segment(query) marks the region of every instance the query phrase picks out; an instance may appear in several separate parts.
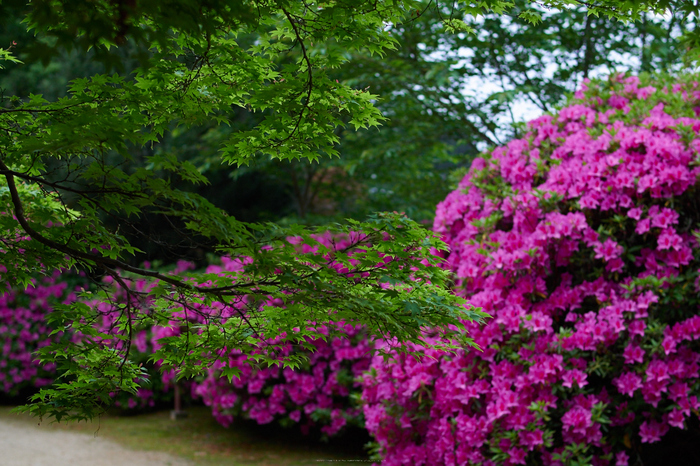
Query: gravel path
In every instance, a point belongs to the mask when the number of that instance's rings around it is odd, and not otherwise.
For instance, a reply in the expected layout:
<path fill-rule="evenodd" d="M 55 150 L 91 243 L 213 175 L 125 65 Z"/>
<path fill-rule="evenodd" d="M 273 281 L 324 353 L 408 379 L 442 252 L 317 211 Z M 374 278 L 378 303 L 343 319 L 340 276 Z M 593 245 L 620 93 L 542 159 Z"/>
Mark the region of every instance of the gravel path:
<path fill-rule="evenodd" d="M 93 435 L 61 431 L 48 424 L 32 427 L 22 423 L 0 418 L 0 466 L 167 466 L 188 466 L 192 463 L 158 452 L 141 452 L 129 450 L 115 443 Z"/>

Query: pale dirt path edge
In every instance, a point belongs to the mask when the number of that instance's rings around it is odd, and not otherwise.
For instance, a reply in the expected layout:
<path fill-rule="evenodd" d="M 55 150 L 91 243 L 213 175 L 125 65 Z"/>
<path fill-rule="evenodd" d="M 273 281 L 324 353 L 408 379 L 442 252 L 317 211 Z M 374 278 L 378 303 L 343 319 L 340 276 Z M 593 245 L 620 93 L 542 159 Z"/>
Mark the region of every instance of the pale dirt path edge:
<path fill-rule="evenodd" d="M 35 427 L 29 426 L 24 423 L 0 418 L 0 466 L 171 466 L 192 466 L 191 462 L 160 452 L 146 452 L 130 450 L 114 442 L 89 434 L 61 431 L 44 424 Z"/>

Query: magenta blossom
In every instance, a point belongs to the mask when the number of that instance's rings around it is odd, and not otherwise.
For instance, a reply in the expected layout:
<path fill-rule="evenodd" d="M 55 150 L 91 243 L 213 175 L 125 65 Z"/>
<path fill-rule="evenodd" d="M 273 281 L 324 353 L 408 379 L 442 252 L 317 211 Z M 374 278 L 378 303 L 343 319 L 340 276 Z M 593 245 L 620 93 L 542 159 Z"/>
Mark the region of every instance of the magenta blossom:
<path fill-rule="evenodd" d="M 614 75 L 606 82 L 588 82 L 561 111 L 531 121 L 525 136 L 477 157 L 459 186 L 438 207 L 433 227 L 451 247 L 445 264 L 454 274 L 454 291 L 493 316 L 484 326 L 466 323 L 466 331 L 483 350 L 431 354 L 424 361 L 374 358 L 363 387 L 364 412 L 384 463 L 423 466 L 482 464 L 630 464 L 630 451 L 641 451 L 641 444 L 662 440 L 668 430 L 685 428 L 688 418 L 696 416 L 700 386 L 700 320 L 697 301 L 700 247 L 693 231 L 700 222 L 697 155 L 700 151 L 700 121 L 694 109 L 700 106 L 700 88 L 694 76 L 661 80 Z"/>

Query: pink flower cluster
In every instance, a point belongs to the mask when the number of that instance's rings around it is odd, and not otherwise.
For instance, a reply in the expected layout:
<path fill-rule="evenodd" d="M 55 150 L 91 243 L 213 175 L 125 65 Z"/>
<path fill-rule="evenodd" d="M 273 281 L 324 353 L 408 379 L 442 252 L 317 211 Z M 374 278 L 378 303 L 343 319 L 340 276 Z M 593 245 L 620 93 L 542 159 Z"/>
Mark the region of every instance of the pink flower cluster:
<path fill-rule="evenodd" d="M 56 270 L 51 276 L 41 276 L 33 280 L 31 285 L 23 289 L 11 288 L 8 283 L 5 289 L 0 295 L 0 395 L 12 397 L 52 384 L 56 376 L 56 367 L 51 364 L 42 366 L 36 358 L 35 351 L 54 343 L 78 338 L 72 331 L 60 332 L 54 335 L 50 335 L 53 330 L 47 323 L 47 315 L 59 304 L 69 304 L 78 300 L 77 292 L 88 285 L 83 273 Z M 131 409 L 153 406 L 167 390 L 167 384 L 162 384 L 154 369 L 152 380 L 155 386 L 151 389 L 141 388 L 136 396 L 125 394 L 114 394 L 116 405 Z M 133 356 L 145 362 L 153 347 L 147 340 L 147 335 L 151 330 L 139 330 L 136 335 Z M 106 316 L 101 323 L 103 330 L 111 327 L 114 315 L 108 312 L 110 305 L 94 302 Z M 117 301 L 122 298 L 118 290 L 114 295 Z M 167 374 L 162 379 L 167 383 Z"/>
<path fill-rule="evenodd" d="M 362 413 L 351 394 L 359 394 L 361 387 L 361 375 L 369 368 L 371 347 L 360 326 L 343 325 L 338 328 L 345 336 L 341 338 L 307 339 L 306 343 L 316 348 L 312 353 L 289 344 L 275 346 L 283 355 L 298 351 L 308 352 L 309 362 L 305 367 L 295 370 L 277 367 L 254 369 L 240 352 L 233 351 L 217 362 L 202 381 L 182 384 L 193 398 L 200 398 L 211 408 L 217 421 L 228 427 L 236 417 L 252 419 L 262 424 L 277 420 L 284 424 L 298 424 L 304 432 L 317 425 L 325 436 L 335 435 L 347 425 L 362 425 Z M 51 383 L 56 374 L 53 368 L 39 368 L 31 352 L 53 340 L 47 338 L 50 330 L 44 322 L 57 298 L 64 297 L 70 275 L 57 273 L 42 282 L 21 292 L 10 289 L 0 297 L 0 334 L 3 344 L 0 360 L 0 392 L 14 394 L 23 386 L 39 387 Z M 222 314 L 222 306 L 215 302 L 210 305 L 192 304 L 194 313 L 176 312 L 168 326 L 145 326 L 139 322 L 139 312 L 133 309 L 134 325 L 130 359 L 148 369 L 149 381 L 134 395 L 127 393 L 112 393 L 115 405 L 125 410 L 138 410 L 152 407 L 172 400 L 172 388 L 176 374 L 173 370 L 163 371 L 159 364 L 148 359 L 161 346 L 160 339 L 177 335 L 183 322 L 193 319 L 200 323 L 202 316 Z M 114 324 L 122 311 L 122 306 L 129 298 L 134 307 L 147 313 L 150 301 L 136 301 L 134 296 L 129 297 L 120 287 L 114 286 L 110 294 L 110 302 L 94 300 L 86 302 L 103 317 L 96 323 L 100 331 L 108 334 L 116 331 Z M 225 276 L 242 271 L 247 261 L 222 257 L 220 264 L 207 266 L 206 273 Z M 327 247 L 345 248 L 353 238 L 340 238 L 327 235 L 315 238 Z M 145 292 L 156 284 L 147 280 L 122 278 L 136 291 Z M 223 366 L 238 367 L 242 373 L 230 383 L 220 375 Z M 316 253 L 318 247 L 300 243 L 298 238 L 289 238 L 290 243 L 297 244 L 301 253 Z M 176 265 L 174 273 L 181 273 L 193 268 L 193 264 L 182 261 Z M 243 297 L 239 300 L 240 309 L 245 310 L 247 299 Z M 75 294 L 65 297 L 66 303 L 76 299 Z M 108 276 L 103 283 L 109 286 L 114 281 Z M 64 337 L 75 339 L 81 337 L 71 334 Z M 322 327 L 315 330 L 328 336 Z M 267 305 L 280 305 L 270 301 Z"/>
<path fill-rule="evenodd" d="M 362 413 L 350 397 L 351 392 L 359 393 L 361 376 L 370 366 L 370 345 L 359 327 L 347 325 L 341 329 L 348 338 L 333 338 L 326 341 L 320 339 L 306 340 L 316 348 L 309 356 L 308 364 L 300 370 L 276 367 L 254 369 L 245 360 L 249 357 L 236 351 L 231 353 L 228 361 L 218 361 L 205 380 L 195 386 L 194 393 L 203 399 L 206 405 L 211 406 L 215 418 L 224 426 L 230 425 L 236 416 L 252 419 L 261 424 L 278 420 L 284 424 L 298 423 L 305 434 L 313 426 L 321 424 L 321 433 L 328 436 L 336 435 L 347 423 L 361 425 Z M 241 374 L 230 383 L 218 374 L 223 365 L 240 368 Z M 295 350 L 291 345 L 285 345 L 281 351 L 286 355 Z"/>
<path fill-rule="evenodd" d="M 322 435 L 329 436 L 337 434 L 347 425 L 362 425 L 362 413 L 351 394 L 359 394 L 361 387 L 361 376 L 369 367 L 372 346 L 359 326 L 343 325 L 338 328 L 345 336 L 322 339 L 307 339 L 306 343 L 315 347 L 313 353 L 288 344 L 275 346 L 280 355 L 285 356 L 297 351 L 304 351 L 310 359 L 304 367 L 295 370 L 282 367 L 254 368 L 247 362 L 248 356 L 233 350 L 227 358 L 217 362 L 204 380 L 193 386 L 193 393 L 211 407 L 215 418 L 224 426 L 230 425 L 236 417 L 248 418 L 262 424 L 276 420 L 285 425 L 298 424 L 305 434 L 311 427 L 321 426 Z M 317 241 L 327 247 L 341 249 L 346 247 L 353 238 L 340 238 L 326 235 L 315 237 Z M 242 264 L 224 258 L 221 266 L 210 266 L 206 272 L 221 274 L 242 268 Z M 224 366 L 235 367 L 241 371 L 240 376 L 229 382 L 219 374 Z M 289 238 L 290 243 L 297 244 L 301 253 L 317 253 L 317 247 L 301 243 L 298 238 Z M 324 335 L 329 335 L 322 327 L 316 327 L 317 331 Z M 342 269 L 343 265 L 337 263 L 337 268 Z"/>
<path fill-rule="evenodd" d="M 682 429 L 700 407 L 700 318 L 698 311 L 699 232 L 693 230 L 699 224 L 700 120 L 696 116 L 700 87 L 693 77 L 642 83 L 638 78 L 617 75 L 606 82 L 587 83 L 570 104 L 555 115 L 547 115 L 530 122 L 528 134 L 477 158 L 457 189 L 438 206 L 434 227 L 451 247 L 445 263 L 455 273 L 455 291 L 492 316 L 487 325 L 465 324 L 482 351 L 432 352 L 420 361 L 401 357 L 390 363 L 377 356 L 364 380 L 363 397 L 366 426 L 376 440 L 382 465 L 495 465 L 588 463 L 624 465 L 641 451 L 641 444 L 659 441 L 670 429 Z"/>
<path fill-rule="evenodd" d="M 226 427 L 237 417 L 251 419 L 261 424 L 277 421 L 287 425 L 298 424 L 305 433 L 313 426 L 321 426 L 321 433 L 329 437 L 336 434 L 349 424 L 362 425 L 362 413 L 350 394 L 360 392 L 362 373 L 369 368 L 371 347 L 360 327 L 345 325 L 339 329 L 346 337 L 323 339 L 307 339 L 306 343 L 315 347 L 313 353 L 290 344 L 280 345 L 273 341 L 277 354 L 282 357 L 297 351 L 308 352 L 309 360 L 305 367 L 295 370 L 279 367 L 257 368 L 250 364 L 249 357 L 238 351 L 232 351 L 214 364 L 204 379 L 191 384 L 190 389 L 193 398 L 200 398 L 210 407 L 216 420 Z M 157 377 L 158 363 L 152 369 L 152 383 L 157 384 L 158 390 L 143 390 L 136 396 L 117 394 L 117 403 L 123 407 L 132 409 L 153 406 L 155 397 L 162 399 L 172 385 L 176 373 L 168 371 Z M 182 320 L 173 320 L 168 327 L 155 326 L 137 331 L 132 351 L 136 360 L 145 360 L 152 352 L 160 347 L 160 339 L 178 334 Z M 207 266 L 206 273 L 225 276 L 242 271 L 247 262 L 223 257 L 220 264 Z M 203 316 L 220 314 L 222 309 L 216 301 L 210 307 L 194 303 L 195 313 L 175 313 L 175 319 L 199 319 Z M 102 331 L 108 331 L 117 315 L 107 303 L 93 303 L 103 311 Z M 335 238 L 328 235 L 314 238 L 326 247 L 345 248 L 352 238 Z M 241 374 L 230 382 L 220 374 L 225 366 L 238 368 Z M 289 238 L 290 243 L 297 244 L 301 253 L 316 253 L 318 247 L 300 243 L 298 238 Z M 155 284 L 141 280 L 133 285 L 142 290 Z M 181 261 L 175 272 L 181 272 L 194 265 Z M 118 288 L 113 297 L 115 301 L 126 299 Z M 238 303 L 241 310 L 245 311 L 247 300 L 244 296 Z M 328 335 L 322 326 L 317 332 Z M 269 300 L 268 305 L 281 305 Z"/>
<path fill-rule="evenodd" d="M 7 284 L 0 294 L 0 392 L 13 397 L 25 388 L 45 386 L 53 382 L 54 367 L 41 367 L 32 352 L 64 338 L 63 333 L 49 336 L 52 330 L 46 323 L 46 314 L 50 312 L 56 304 L 66 304 L 75 300 L 75 292 L 59 271 L 55 271 L 51 276 L 46 276 L 33 280 L 33 284 L 22 290 L 18 290 Z M 71 276 L 69 282 L 83 281 L 78 276 Z"/>

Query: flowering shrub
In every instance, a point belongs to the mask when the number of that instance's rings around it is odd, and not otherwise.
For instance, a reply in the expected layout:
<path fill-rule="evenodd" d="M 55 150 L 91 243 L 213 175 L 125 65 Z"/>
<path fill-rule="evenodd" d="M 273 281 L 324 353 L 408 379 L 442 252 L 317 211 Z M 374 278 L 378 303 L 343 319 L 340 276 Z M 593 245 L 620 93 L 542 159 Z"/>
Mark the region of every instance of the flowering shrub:
<path fill-rule="evenodd" d="M 16 396 L 23 391 L 50 385 L 57 376 L 54 364 L 40 365 L 34 351 L 65 339 L 80 338 L 69 330 L 50 335 L 53 330 L 46 318 L 56 305 L 71 303 L 79 299 L 77 293 L 88 285 L 83 273 L 56 270 L 51 276 L 43 276 L 33 279 L 31 285 L 21 290 L 7 285 L 0 298 L 0 393 L 10 397 Z M 147 360 L 164 329 L 142 328 L 136 331 L 131 356 L 135 360 L 144 364 L 149 370 L 148 388 L 141 388 L 136 395 L 125 393 L 114 394 L 116 406 L 129 410 L 155 406 L 156 401 L 169 400 L 168 390 L 173 377 L 171 371 L 159 376 L 157 365 L 149 364 Z M 85 302 L 90 305 L 98 306 L 103 313 L 103 318 L 98 326 L 98 330 L 105 330 L 113 325 L 115 313 L 110 311 L 113 304 L 122 301 L 124 297 L 119 288 L 115 288 L 112 305 L 92 300 Z"/>
<path fill-rule="evenodd" d="M 277 420 L 285 425 L 299 424 L 304 433 L 317 424 L 325 436 L 333 436 L 349 424 L 362 425 L 362 414 L 355 401 L 360 390 L 360 375 L 369 368 L 371 347 L 359 326 L 344 325 L 337 328 L 344 337 L 306 339 L 303 345 L 281 344 L 274 341 L 265 342 L 257 353 L 264 354 L 272 348 L 278 358 L 302 351 L 308 354 L 310 360 L 298 369 L 250 365 L 250 357 L 236 350 L 216 361 L 204 379 L 190 385 L 192 395 L 211 407 L 215 419 L 226 427 L 237 417 L 247 418 L 263 424 Z M 115 394 L 118 405 L 126 409 L 137 409 L 154 405 L 154 398 L 169 390 L 176 375 L 174 370 L 167 370 L 158 378 L 160 363 L 149 363 L 147 358 L 162 346 L 162 339 L 179 334 L 181 324 L 186 321 L 196 324 L 205 322 L 208 316 L 217 316 L 222 310 L 217 304 L 191 303 L 189 310 L 194 312 L 174 314 L 183 321 L 172 321 L 169 326 L 136 327 L 130 355 L 137 362 L 142 362 L 149 370 L 151 388 L 141 388 L 136 395 L 125 393 Z M 114 323 L 122 311 L 121 304 L 128 299 L 119 288 L 110 294 L 111 303 L 93 302 L 103 314 L 100 330 L 107 333 L 112 332 Z M 226 276 L 243 270 L 246 261 L 222 257 L 220 264 L 207 266 L 206 273 Z M 328 247 L 343 248 L 350 244 L 350 238 L 337 238 L 318 236 L 316 240 Z M 290 242 L 297 244 L 301 253 L 316 253 L 316 247 L 298 243 L 298 238 L 289 238 Z M 221 373 L 224 367 L 237 369 L 240 373 L 229 382 Z M 248 297 L 242 296 L 234 307 L 245 313 L 250 305 Z M 155 284 L 142 279 L 137 281 L 135 289 L 143 291 Z M 194 265 L 181 261 L 174 272 L 180 273 Z M 281 302 L 266 300 L 261 305 L 281 306 Z M 146 311 L 150 303 L 141 301 L 139 313 Z M 317 327 L 316 331 L 328 337 L 329 333 L 325 327 Z M 139 312 L 133 312 L 137 322 Z"/>
<path fill-rule="evenodd" d="M 32 280 L 32 284 L 22 291 L 17 290 L 6 283 L 5 288 L 0 295 L 0 393 L 10 396 L 16 396 L 24 389 L 44 386 L 51 383 L 55 374 L 54 366 L 40 366 L 33 354 L 35 350 L 66 337 L 62 333 L 50 336 L 52 329 L 47 325 L 45 317 L 55 304 L 72 302 L 76 297 L 73 283 L 81 278 L 77 276 L 66 277 L 57 271 L 50 276 L 46 276 Z"/>
<path fill-rule="evenodd" d="M 278 366 L 254 369 L 240 352 L 233 352 L 219 360 L 199 383 L 189 382 L 183 383 L 194 397 L 201 397 L 219 422 L 228 427 L 235 417 L 250 418 L 262 424 L 277 419 L 283 424 L 299 423 L 306 432 L 311 426 L 320 425 L 323 435 L 332 436 L 349 424 L 362 425 L 362 414 L 351 395 L 358 395 L 360 390 L 359 376 L 369 367 L 370 346 L 359 326 L 344 325 L 337 328 L 345 337 L 306 339 L 303 345 L 273 345 L 279 357 L 302 351 L 308 353 L 310 359 L 304 366 L 295 370 Z M 94 327 L 103 334 L 120 333 L 115 324 L 125 311 L 125 304 L 130 303 L 132 341 L 128 350 L 130 359 L 144 368 L 148 375 L 136 393 L 121 392 L 112 394 L 116 406 L 126 411 L 141 410 L 171 400 L 176 370 L 163 370 L 159 361 L 150 361 L 151 357 L 162 345 L 163 339 L 180 334 L 182 322 L 200 324 L 209 316 L 215 316 L 222 311 L 217 304 L 190 303 L 190 314 L 174 313 L 176 318 L 167 325 L 148 325 L 150 303 L 133 294 L 129 295 L 109 277 L 102 282 L 109 289 L 108 298 L 80 299 L 101 315 Z M 0 312 L 0 335 L 9 335 L 4 341 L 0 370 L 0 392 L 16 394 L 18 389 L 26 385 L 42 386 L 50 384 L 56 375 L 53 367 L 39 368 L 31 352 L 54 341 L 48 337 L 51 330 L 45 323 L 47 315 L 58 301 L 43 299 L 50 296 L 58 299 L 65 295 L 71 275 L 57 273 L 20 293 L 12 289 L 2 296 Z M 206 273 L 224 275 L 243 270 L 244 262 L 223 257 L 220 264 L 208 266 Z M 122 277 L 138 293 L 146 292 L 157 283 L 147 280 Z M 349 242 L 340 238 L 317 237 L 324 245 L 341 248 Z M 241 375 L 230 382 L 221 374 L 223 366 L 239 368 Z M 180 261 L 172 272 L 178 274 L 194 267 L 192 263 Z M 240 310 L 245 312 L 249 299 L 244 296 L 239 300 Z M 315 252 L 313 246 L 298 244 L 302 253 Z M 82 338 L 69 331 L 63 338 Z M 125 343 L 117 340 L 117 347 L 126 351 Z M 72 293 L 64 302 L 78 299 Z M 278 302 L 263 302 L 268 305 L 282 305 Z M 329 336 L 323 328 L 317 328 L 320 333 Z M 31 311 L 24 310 L 23 305 L 31 306 Z"/>
<path fill-rule="evenodd" d="M 347 325 L 342 329 L 348 338 L 334 338 L 327 341 L 319 339 L 309 339 L 306 343 L 314 348 L 308 363 L 298 369 L 274 367 L 254 369 L 246 362 L 247 356 L 236 352 L 231 354 L 228 362 L 220 361 L 216 363 L 205 380 L 196 386 L 195 391 L 212 410 L 216 420 L 225 426 L 230 425 L 236 416 L 252 419 L 261 424 L 269 423 L 276 419 L 284 425 L 300 424 L 302 431 L 306 434 L 312 425 L 321 425 L 321 432 L 327 436 L 335 435 L 348 424 L 362 425 L 362 414 L 351 394 L 359 395 L 360 377 L 369 367 L 370 346 L 360 328 Z M 220 376 L 219 371 L 225 364 L 236 366 L 241 370 L 241 375 L 230 382 Z M 283 354 L 296 350 L 287 344 L 282 350 Z"/>
<path fill-rule="evenodd" d="M 234 350 L 225 358 L 216 362 L 204 380 L 194 386 L 194 393 L 212 408 L 215 419 L 223 425 L 228 426 L 238 417 L 248 418 L 262 424 L 277 420 L 284 425 L 299 425 L 305 434 L 313 426 L 320 426 L 323 436 L 333 436 L 347 425 L 362 425 L 362 413 L 356 403 L 361 388 L 360 377 L 369 367 L 371 346 L 360 326 L 340 325 L 334 330 L 342 332 L 342 337 L 305 339 L 304 345 L 278 344 L 273 343 L 278 355 L 284 357 L 298 351 L 304 351 L 310 358 L 303 366 L 295 369 L 276 366 L 255 368 L 248 363 L 249 357 Z M 222 274 L 242 269 L 243 264 L 223 257 L 221 265 L 211 265 L 206 272 Z M 344 248 L 349 244 L 349 238 L 335 238 L 328 236 L 316 236 L 316 240 L 327 247 Z M 227 366 L 236 368 L 240 371 L 239 376 L 229 381 L 221 375 L 221 369 Z M 293 243 L 297 243 L 301 253 L 316 253 L 315 247 L 301 243 L 295 238 L 288 238 Z M 315 329 L 322 335 L 328 336 L 328 329 L 322 326 Z M 268 302 L 267 305 L 282 305 L 278 302 Z M 263 347 L 260 352 L 268 351 Z"/>
<path fill-rule="evenodd" d="M 692 75 L 677 80 L 617 76 L 605 82 L 587 83 L 563 110 L 529 122 L 527 135 L 478 157 L 457 189 L 438 206 L 434 227 L 451 247 L 446 264 L 455 272 L 455 291 L 494 317 L 485 325 L 465 324 L 470 334 L 482 348 L 449 354 L 434 351 L 421 361 L 400 357 L 390 364 L 376 357 L 362 389 L 367 429 L 376 438 L 378 455 L 385 465 L 631 464 L 638 460 L 642 444 L 657 442 L 671 429 L 683 429 L 700 406 L 698 289 L 700 198 L 698 190 L 700 131 L 700 88 Z"/>
<path fill-rule="evenodd" d="M 130 359 L 139 364 L 146 370 L 147 377 L 141 381 L 141 386 L 135 394 L 124 391 L 110 394 L 114 399 L 114 405 L 125 412 L 133 412 L 151 408 L 171 402 L 174 394 L 172 390 L 177 373 L 173 369 L 163 370 L 159 361 L 151 361 L 151 355 L 162 346 L 160 339 L 179 334 L 179 322 L 172 322 L 172 326 L 150 325 L 142 321 L 149 313 L 150 302 L 136 299 L 125 292 L 123 288 L 114 284 L 112 277 L 105 277 L 103 284 L 107 286 L 114 285 L 110 288 L 109 301 L 97 299 L 85 301 L 87 304 L 99 311 L 102 317 L 96 324 L 98 330 L 109 334 L 115 332 L 115 323 L 123 312 L 123 305 L 130 300 L 134 308 L 132 312 L 132 341 L 128 351 Z M 155 286 L 154 282 L 141 278 L 134 280 L 134 289 L 138 292 L 144 292 L 149 288 Z M 186 261 L 178 261 L 172 272 L 178 274 L 194 268 L 194 264 Z M 186 397 L 192 386 L 192 381 L 180 382 Z M 116 345 L 120 347 L 124 344 L 120 342 Z M 131 281 L 123 276 L 122 280 Z M 147 269 L 151 264 L 146 264 Z"/>

